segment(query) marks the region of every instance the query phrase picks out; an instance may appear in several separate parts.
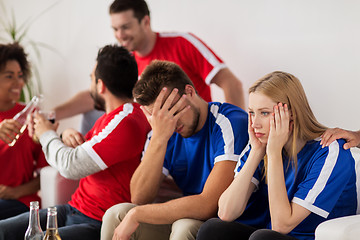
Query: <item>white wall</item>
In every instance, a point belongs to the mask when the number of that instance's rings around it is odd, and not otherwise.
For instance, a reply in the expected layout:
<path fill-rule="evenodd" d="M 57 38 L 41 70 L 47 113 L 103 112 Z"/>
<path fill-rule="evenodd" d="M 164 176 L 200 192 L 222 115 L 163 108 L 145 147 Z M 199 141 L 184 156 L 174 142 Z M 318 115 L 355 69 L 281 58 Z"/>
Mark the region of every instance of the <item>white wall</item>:
<path fill-rule="evenodd" d="M 266 74 L 275 70 L 291 72 L 301 80 L 315 114 L 322 123 L 331 127 L 338 126 L 350 129 L 360 129 L 359 93 L 360 89 L 360 10 L 360 2 L 356 0 L 345 0 L 341 1 L 331 0 L 225 0 L 221 1 L 211 0 L 148 0 L 151 13 L 153 29 L 157 31 L 189 31 L 194 33 L 207 43 L 227 64 L 234 73 L 243 81 L 245 90 L 256 80 Z M 33 40 L 44 42 L 60 51 L 61 57 L 47 50 L 42 51 L 41 73 L 47 104 L 49 108 L 66 100 L 79 90 L 88 88 L 90 82 L 89 77 L 98 48 L 106 44 L 115 42 L 110 25 L 108 7 L 113 0 L 90 1 L 86 0 L 62 0 L 34 23 L 29 33 Z M 3 0 L 8 8 L 14 8 L 18 21 L 21 21 L 40 12 L 57 0 Z M 62 128 L 78 125 L 79 117 L 62 123 Z M 214 88 L 215 94 L 214 99 L 222 101 L 224 97 L 219 89 Z"/>

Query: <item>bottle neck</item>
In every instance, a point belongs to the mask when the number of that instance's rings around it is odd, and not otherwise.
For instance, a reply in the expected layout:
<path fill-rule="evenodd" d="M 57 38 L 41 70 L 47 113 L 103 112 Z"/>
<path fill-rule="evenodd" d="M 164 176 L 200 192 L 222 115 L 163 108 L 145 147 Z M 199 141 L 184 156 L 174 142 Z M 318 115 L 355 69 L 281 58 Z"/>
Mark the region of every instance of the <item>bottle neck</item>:
<path fill-rule="evenodd" d="M 58 228 L 57 219 L 57 212 L 49 211 L 47 217 L 47 229 L 56 229 Z"/>
<path fill-rule="evenodd" d="M 29 225 L 30 226 L 32 227 L 36 227 L 40 228 L 39 215 L 39 208 L 38 206 L 36 207 L 30 207 Z"/>

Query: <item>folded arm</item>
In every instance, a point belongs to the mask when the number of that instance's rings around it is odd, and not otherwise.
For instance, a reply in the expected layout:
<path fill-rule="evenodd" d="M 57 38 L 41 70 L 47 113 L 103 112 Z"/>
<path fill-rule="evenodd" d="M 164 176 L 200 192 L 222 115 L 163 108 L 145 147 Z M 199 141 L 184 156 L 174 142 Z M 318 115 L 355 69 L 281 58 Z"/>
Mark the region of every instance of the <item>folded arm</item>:
<path fill-rule="evenodd" d="M 42 146 L 45 156 L 49 164 L 60 172 L 60 174 L 67 178 L 72 179 L 79 179 L 100 171 L 102 170 L 94 161 L 91 157 L 81 145 L 75 148 L 69 147 L 64 144 L 59 137 L 55 132 L 50 130 L 42 134 L 40 138 L 40 142 Z"/>

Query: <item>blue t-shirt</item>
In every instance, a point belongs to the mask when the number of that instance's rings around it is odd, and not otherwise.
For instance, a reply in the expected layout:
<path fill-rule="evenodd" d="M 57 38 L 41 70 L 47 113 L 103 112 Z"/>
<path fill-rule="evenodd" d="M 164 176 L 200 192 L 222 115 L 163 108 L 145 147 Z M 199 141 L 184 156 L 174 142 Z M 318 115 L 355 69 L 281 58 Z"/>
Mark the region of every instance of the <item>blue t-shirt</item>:
<path fill-rule="evenodd" d="M 169 140 L 164 162 L 164 174 L 170 173 L 179 188 L 183 191 L 184 195 L 191 195 L 200 194 L 209 175 L 215 163 L 226 160 L 237 161 L 241 153 L 248 141 L 248 133 L 247 129 L 248 125 L 248 117 L 246 112 L 239 107 L 226 103 L 210 102 L 208 109 L 208 117 L 202 129 L 191 137 L 184 138 L 179 134 L 175 132 Z"/>
<path fill-rule="evenodd" d="M 314 140 L 306 143 L 302 150 L 297 154 L 298 165 L 296 169 L 287 157 L 283 157 L 285 182 L 289 200 L 311 211 L 310 215 L 305 219 L 288 234 L 299 239 L 314 239 L 314 233 L 317 226 L 322 222 L 329 219 L 356 214 L 357 205 L 355 162 L 350 151 L 343 149 L 344 140 L 337 140 L 330 144 L 329 147 L 322 148 L 319 140 Z M 255 180 L 258 176 L 258 171 L 254 175 Z M 260 185 L 265 183 L 258 178 Z M 270 221 L 267 228 L 271 229 Z M 242 169 L 238 167 L 237 170 Z"/>

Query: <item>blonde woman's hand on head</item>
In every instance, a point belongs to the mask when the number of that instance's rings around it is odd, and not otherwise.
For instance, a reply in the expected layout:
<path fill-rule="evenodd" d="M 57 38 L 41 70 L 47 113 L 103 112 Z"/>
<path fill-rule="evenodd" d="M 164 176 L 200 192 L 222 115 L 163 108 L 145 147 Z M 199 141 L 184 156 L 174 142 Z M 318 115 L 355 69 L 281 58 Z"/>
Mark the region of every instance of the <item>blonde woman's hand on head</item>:
<path fill-rule="evenodd" d="M 267 154 L 270 154 L 276 152 L 280 152 L 287 142 L 291 133 L 290 128 L 290 115 L 287 104 L 283 105 L 282 103 L 277 104 L 279 105 L 274 106 L 274 112 L 270 118 L 270 130 L 269 137 L 266 150 Z"/>
<path fill-rule="evenodd" d="M 253 126 L 252 117 L 251 119 L 251 114 L 249 113 L 248 121 L 248 125 L 249 141 L 252 149 L 262 156 L 261 157 L 262 159 L 265 155 L 266 145 L 267 144 L 262 142 L 256 137 L 255 133 L 255 130 Z"/>

